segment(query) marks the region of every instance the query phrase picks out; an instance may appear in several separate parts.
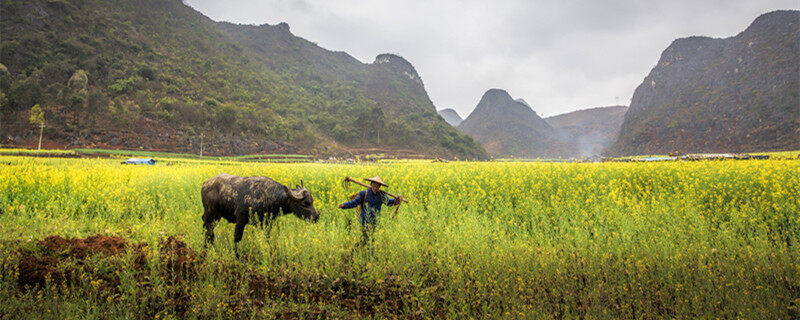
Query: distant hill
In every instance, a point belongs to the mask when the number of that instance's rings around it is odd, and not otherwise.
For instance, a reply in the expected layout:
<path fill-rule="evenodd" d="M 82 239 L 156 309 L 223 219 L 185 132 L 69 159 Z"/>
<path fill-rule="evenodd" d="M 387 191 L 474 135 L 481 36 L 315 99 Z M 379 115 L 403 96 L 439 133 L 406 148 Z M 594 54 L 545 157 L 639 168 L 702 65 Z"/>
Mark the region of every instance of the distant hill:
<path fill-rule="evenodd" d="M 441 110 L 437 113 L 449 124 L 455 127 L 458 127 L 463 120 L 459 114 L 454 110 L 449 108 Z"/>
<path fill-rule="evenodd" d="M 496 157 L 505 157 L 509 156 L 530 158 L 537 157 L 551 157 L 558 156 L 562 151 L 557 136 L 557 132 L 528 106 L 512 98 L 506 91 L 499 89 L 490 89 L 483 96 L 474 110 L 459 126 L 459 130 L 473 137 L 482 144 L 489 154 Z"/>
<path fill-rule="evenodd" d="M 0 65 L 0 88 L 4 94 L 0 101 L 0 144 L 29 145 L 37 132 L 27 122 L 30 108 L 38 103 L 44 108 L 46 122 L 45 141 L 55 145 L 135 148 L 197 152 L 202 134 L 207 153 L 224 154 L 299 152 L 327 155 L 347 154 L 359 149 L 374 150 L 412 149 L 415 153 L 431 156 L 481 158 L 487 156 L 482 147 L 449 125 L 438 116 L 414 67 L 402 57 L 392 54 L 378 55 L 373 63 L 363 63 L 345 53 L 329 51 L 292 34 L 287 24 L 252 26 L 213 21 L 177 0 L 103 1 L 4 0 L 0 6 Z"/>
<path fill-rule="evenodd" d="M 608 106 L 575 111 L 543 119 L 558 132 L 563 143 L 564 143 L 562 157 L 588 157 L 600 154 L 613 143 L 618 133 L 628 107 L 624 106 Z"/>
<path fill-rule="evenodd" d="M 706 37 L 692 37 L 675 40 L 662 54 L 658 62 L 635 92 L 618 137 L 608 153 L 616 155 L 681 153 L 700 152 L 738 152 L 800 149 L 800 59 L 800 11 L 773 11 L 760 16 L 745 30 L 736 36 L 724 39 L 714 39 Z"/>

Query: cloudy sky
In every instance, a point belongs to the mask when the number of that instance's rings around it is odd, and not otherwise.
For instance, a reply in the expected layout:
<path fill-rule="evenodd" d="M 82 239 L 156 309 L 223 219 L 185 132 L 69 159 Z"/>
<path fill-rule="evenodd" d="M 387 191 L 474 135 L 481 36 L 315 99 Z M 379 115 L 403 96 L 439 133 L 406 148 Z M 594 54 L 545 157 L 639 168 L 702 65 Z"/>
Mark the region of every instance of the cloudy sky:
<path fill-rule="evenodd" d="M 418 71 L 432 100 L 438 109 L 453 108 L 464 118 L 470 113 L 486 90 L 493 88 L 504 88 L 515 98 L 524 98 L 538 113 L 548 116 L 590 107 L 629 103 L 634 90 L 656 63 L 662 51 L 676 38 L 698 35 L 717 37 L 731 37 L 742 31 L 760 14 L 778 9 L 800 9 L 798 0 L 722 0 L 708 1 L 686 0 L 657 1 L 643 0 L 580 1 L 576 0 L 551 1 L 529 0 L 490 1 L 454 0 L 185 0 L 186 3 L 214 20 L 248 24 L 275 24 L 287 21 L 293 34 L 312 41 L 329 50 L 344 51 L 365 63 L 371 63 L 379 53 L 395 53 L 409 60 Z"/>

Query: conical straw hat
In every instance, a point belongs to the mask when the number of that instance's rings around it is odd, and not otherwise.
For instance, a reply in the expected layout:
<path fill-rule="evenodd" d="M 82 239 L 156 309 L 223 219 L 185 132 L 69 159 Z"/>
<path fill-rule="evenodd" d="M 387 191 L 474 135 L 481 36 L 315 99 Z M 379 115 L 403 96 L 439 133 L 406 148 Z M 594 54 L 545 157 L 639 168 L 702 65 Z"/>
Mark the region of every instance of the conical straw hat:
<path fill-rule="evenodd" d="M 364 179 L 365 181 L 374 182 L 386 187 L 388 187 L 388 185 L 383 182 L 380 178 L 379 176 L 377 176 L 370 178 L 366 178 Z"/>

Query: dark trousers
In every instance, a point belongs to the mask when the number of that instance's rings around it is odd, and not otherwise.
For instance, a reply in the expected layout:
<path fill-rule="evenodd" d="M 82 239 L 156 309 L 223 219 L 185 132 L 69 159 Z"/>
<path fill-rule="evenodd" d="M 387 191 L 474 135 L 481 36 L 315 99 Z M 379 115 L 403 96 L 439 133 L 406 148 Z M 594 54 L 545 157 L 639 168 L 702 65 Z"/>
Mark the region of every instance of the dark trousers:
<path fill-rule="evenodd" d="M 362 234 L 361 240 L 358 242 L 357 246 L 361 247 L 364 246 L 369 246 L 371 249 L 373 242 L 374 244 L 374 238 L 375 226 L 371 224 L 363 224 L 361 228 Z"/>
<path fill-rule="evenodd" d="M 367 210 L 362 210 L 359 215 L 359 223 L 361 227 L 362 236 L 360 241 L 356 245 L 354 249 L 369 248 L 369 253 L 373 253 L 374 233 L 376 228 L 380 217 L 380 212 L 371 211 Z"/>

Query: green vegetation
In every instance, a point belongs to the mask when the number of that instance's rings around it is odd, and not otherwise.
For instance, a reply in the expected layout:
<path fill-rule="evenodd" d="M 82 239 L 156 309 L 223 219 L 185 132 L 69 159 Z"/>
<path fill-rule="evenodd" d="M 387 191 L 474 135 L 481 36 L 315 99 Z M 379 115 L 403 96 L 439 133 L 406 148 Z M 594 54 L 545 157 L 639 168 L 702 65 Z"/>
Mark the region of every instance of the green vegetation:
<path fill-rule="evenodd" d="M 800 159 L 800 150 L 794 150 L 792 151 L 783 151 L 765 152 L 761 152 L 753 153 L 751 154 L 758 155 L 767 155 L 771 157 L 769 158 L 786 159 Z"/>
<path fill-rule="evenodd" d="M 186 137 L 195 137 L 204 131 L 209 139 L 232 136 L 247 143 L 249 153 L 266 152 L 252 143 L 270 141 L 317 153 L 330 153 L 330 139 L 346 146 L 392 146 L 421 148 L 428 154 L 456 155 L 462 158 L 480 158 L 486 156 L 479 145 L 447 124 L 437 116 L 424 88 L 397 71 L 386 67 L 362 64 L 350 56 L 325 50 L 288 32 L 288 26 L 241 26 L 213 22 L 177 0 L 151 0 L 115 3 L 95 0 L 78 1 L 11 0 L 0 3 L 4 18 L 0 22 L 3 37 L 0 47 L 0 83 L 3 121 L 10 121 L 39 103 L 55 138 L 62 139 L 111 130 L 161 133 L 169 128 L 184 131 Z M 123 138 L 127 148 L 140 146 Z M 159 126 L 142 125 L 145 120 L 157 122 Z"/>
<path fill-rule="evenodd" d="M 199 158 L 199 155 L 164 152 L 158 152 L 142 150 L 126 150 L 104 149 L 89 149 L 77 148 L 72 150 L 78 154 L 90 156 L 94 155 L 103 156 L 132 157 L 175 158 Z M 219 159 L 227 158 L 225 157 L 208 157 L 206 158 Z"/>
<path fill-rule="evenodd" d="M 800 198 L 797 160 L 645 163 L 487 163 L 410 161 L 371 165 L 203 163 L 188 158 L 169 165 L 123 166 L 113 159 L 38 159 L 23 157 L 0 157 L 0 272 L 0 305 L 6 314 L 36 314 L 43 318 L 167 318 L 268 317 L 393 318 L 711 318 L 788 319 L 800 316 L 797 299 L 800 295 Z M 204 251 L 199 188 L 203 180 L 222 172 L 240 175 L 265 175 L 290 186 L 302 179 L 313 194 L 321 219 L 316 225 L 291 217 L 279 217 L 269 236 L 249 225 L 240 248 L 243 258 L 235 260 L 232 247 L 233 225 L 223 221 L 216 227 L 216 245 Z M 366 177 L 377 174 L 412 202 L 394 215 L 392 208 L 384 209 L 372 252 L 353 249 L 360 236 L 355 212 L 335 208 L 357 189 L 341 189 L 343 176 Z M 81 238 L 96 234 L 123 238 L 105 240 L 98 251 L 84 254 L 56 239 L 38 242 L 51 235 Z M 128 241 L 124 254 L 109 246 L 120 241 Z M 24 287 L 41 280 L 42 287 Z"/>
<path fill-rule="evenodd" d="M 190 154 L 136 150 L 98 149 L 77 148 L 68 150 L 42 150 L 38 154 L 36 150 L 28 149 L 0 149 L 0 155 L 17 155 L 22 156 L 39 154 L 40 156 L 61 157 L 112 157 L 116 158 L 133 157 L 137 157 L 142 158 L 146 157 L 157 158 L 158 160 L 167 159 L 173 160 L 186 159 L 200 159 L 199 155 Z M 221 156 L 204 156 L 202 160 L 213 161 L 267 162 L 309 162 L 313 161 L 313 157 L 307 155 L 291 154 L 268 154 L 266 155 L 247 155 L 231 157 Z"/>
<path fill-rule="evenodd" d="M 239 161 L 249 161 L 277 159 L 279 158 L 288 159 L 296 159 L 300 160 L 302 159 L 309 160 L 313 160 L 312 156 L 297 154 L 273 154 L 269 155 L 249 155 L 230 157 L 232 159 Z"/>
<path fill-rule="evenodd" d="M 0 151 L 0 155 L 19 155 L 23 156 L 28 155 L 37 155 L 37 149 L 16 149 L 2 148 Z M 78 155 L 74 150 L 41 150 L 40 154 L 45 155 L 43 154 L 58 156 L 67 156 Z"/>

